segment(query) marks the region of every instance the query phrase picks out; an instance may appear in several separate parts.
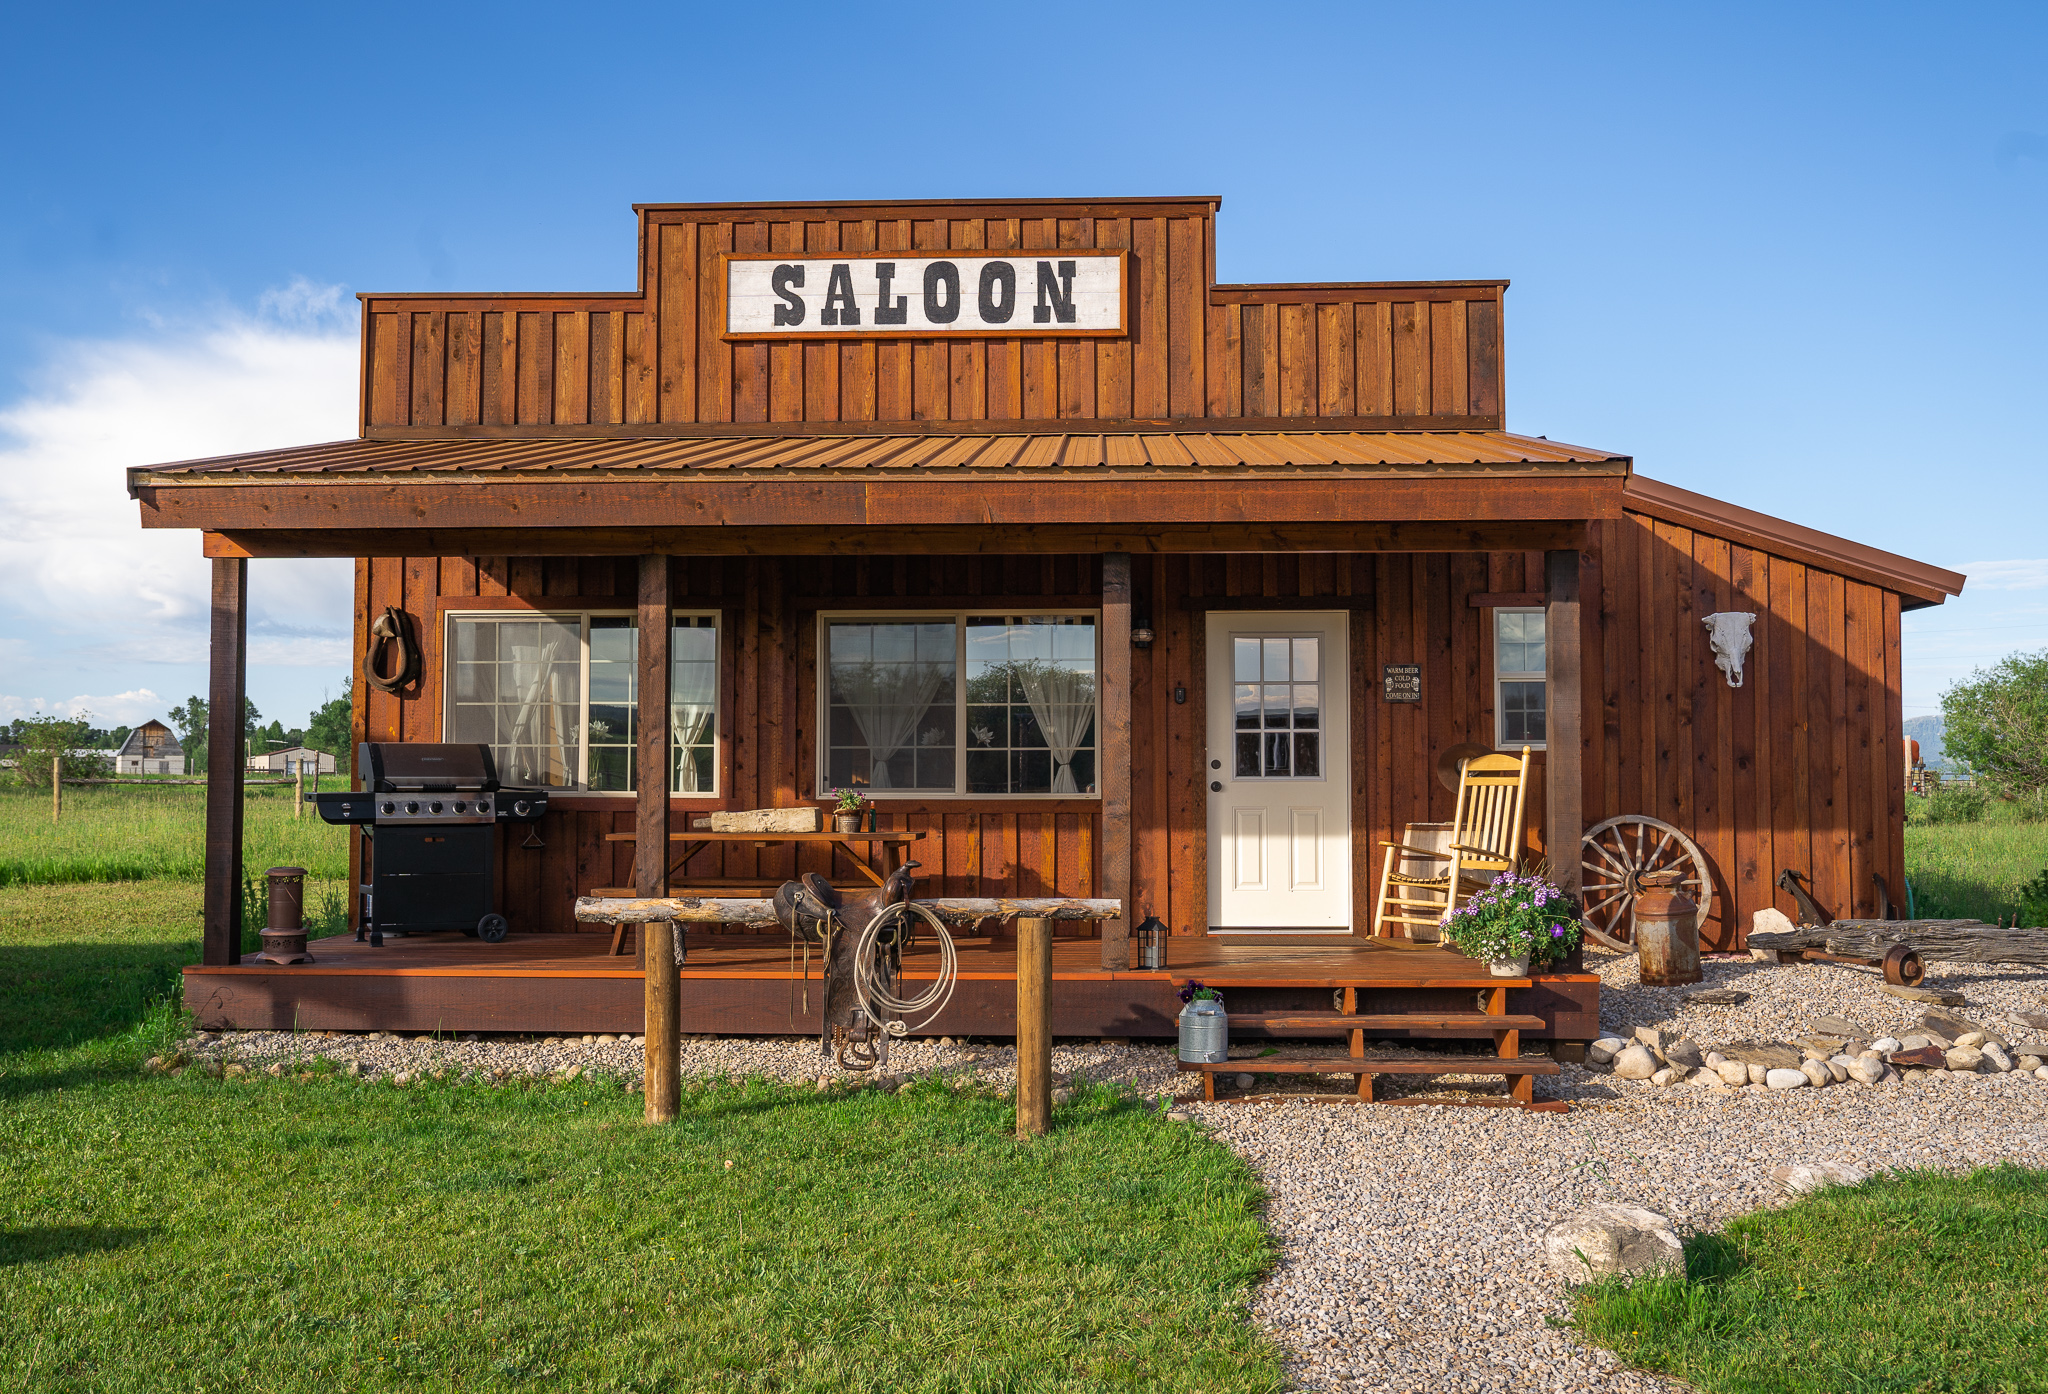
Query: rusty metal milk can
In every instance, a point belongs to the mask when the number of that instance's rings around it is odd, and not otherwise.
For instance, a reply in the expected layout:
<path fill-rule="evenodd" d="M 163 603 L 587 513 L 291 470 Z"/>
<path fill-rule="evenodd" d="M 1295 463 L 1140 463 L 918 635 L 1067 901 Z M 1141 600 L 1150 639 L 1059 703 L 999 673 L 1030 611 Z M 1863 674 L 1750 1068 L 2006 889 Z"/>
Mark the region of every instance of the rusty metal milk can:
<path fill-rule="evenodd" d="M 1675 986 L 1702 982 L 1696 905 L 1677 885 L 1684 873 L 1676 870 L 1646 874 L 1640 879 L 1644 888 L 1633 903 L 1634 936 L 1639 960 L 1640 981 L 1647 986 Z"/>

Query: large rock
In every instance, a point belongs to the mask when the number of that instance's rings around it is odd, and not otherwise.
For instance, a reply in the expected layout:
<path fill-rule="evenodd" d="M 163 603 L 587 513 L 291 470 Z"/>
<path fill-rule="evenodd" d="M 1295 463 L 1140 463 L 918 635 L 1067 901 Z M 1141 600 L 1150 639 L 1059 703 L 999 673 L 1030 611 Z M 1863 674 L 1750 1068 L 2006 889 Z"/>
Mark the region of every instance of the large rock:
<path fill-rule="evenodd" d="M 1752 934 L 1767 933 L 1772 934 L 1793 932 L 1798 928 L 1787 916 L 1777 909 L 1768 907 L 1755 912 L 1752 919 Z"/>
<path fill-rule="evenodd" d="M 1636 1029 L 1634 1037 L 1637 1042 L 1647 1047 L 1655 1054 L 1663 1054 L 1668 1046 L 1680 1038 L 1678 1033 L 1660 1028 L 1648 1026 L 1641 1026 Z"/>
<path fill-rule="evenodd" d="M 1793 1196 L 1807 1194 L 1829 1185 L 1850 1186 L 1859 1184 L 1868 1179 L 1868 1172 L 1852 1164 L 1839 1162 L 1824 1162 L 1815 1164 L 1798 1164 L 1782 1165 L 1772 1169 L 1770 1176 L 1782 1195 Z"/>
<path fill-rule="evenodd" d="M 1614 1057 L 1614 1072 L 1617 1077 L 1628 1079 L 1650 1079 L 1660 1067 L 1656 1057 L 1645 1046 L 1638 1044 L 1629 1046 Z"/>
<path fill-rule="evenodd" d="M 1739 1041 L 1716 1047 L 1725 1058 L 1770 1068 L 1797 1068 L 1802 1056 L 1800 1048 L 1784 1042 L 1767 1042 Z"/>
<path fill-rule="evenodd" d="M 1767 1087 L 1774 1090 L 1787 1090 L 1808 1087 L 1811 1082 L 1806 1074 L 1800 1070 L 1789 1068 L 1771 1068 L 1766 1073 L 1764 1082 Z"/>
<path fill-rule="evenodd" d="M 1945 1060 L 1948 1069 L 1960 1073 L 1974 1073 L 1985 1060 L 1983 1052 L 1973 1047 L 1955 1047 L 1945 1052 Z"/>
<path fill-rule="evenodd" d="M 1870 1049 L 1881 1055 L 1889 1054 L 1902 1048 L 1901 1042 L 1896 1038 L 1885 1036 L 1871 1042 Z"/>
<path fill-rule="evenodd" d="M 1592 1042 L 1587 1051 L 1587 1063 L 1599 1066 L 1609 1065 L 1617 1054 L 1628 1046 L 1629 1042 L 1624 1038 L 1612 1036 L 1603 1036 Z"/>
<path fill-rule="evenodd" d="M 1830 1015 L 1819 1018 L 1811 1023 L 1811 1029 L 1818 1035 L 1841 1039 L 1867 1039 L 1869 1034 L 1866 1029 L 1843 1017 Z"/>
<path fill-rule="evenodd" d="M 1698 1069 L 1704 1066 L 1705 1060 L 1699 1046 L 1690 1037 L 1681 1037 L 1666 1045 L 1663 1050 L 1664 1059 L 1673 1066 L 1681 1066 L 1690 1069 Z"/>
<path fill-rule="evenodd" d="M 822 810 L 816 807 L 749 810 L 711 813 L 707 819 L 696 820 L 694 825 L 716 832 L 734 832 L 789 833 L 816 832 L 822 829 Z"/>
<path fill-rule="evenodd" d="M 1891 1052 L 1887 1058 L 1889 1064 L 1899 1068 L 1935 1069 L 1945 1067 L 1945 1054 L 1941 1048 L 1929 1045 L 1920 1047 Z"/>
<path fill-rule="evenodd" d="M 1733 1086 L 1743 1086 L 1750 1083 L 1748 1072 L 1750 1067 L 1741 1061 L 1725 1060 L 1715 1067 L 1715 1072 L 1724 1083 Z"/>
<path fill-rule="evenodd" d="M 1984 1029 L 1980 1024 L 1957 1013 L 1936 1008 L 1930 1008 L 1921 1014 L 1918 1025 L 1941 1033 L 1952 1040 L 1967 1033 Z"/>
<path fill-rule="evenodd" d="M 1551 1225 L 1541 1237 L 1545 1255 L 1552 1268 L 1569 1281 L 1584 1281 L 1606 1274 L 1666 1273 L 1682 1277 L 1685 1269 L 1682 1243 L 1667 1217 L 1641 1208 L 1609 1203 L 1591 1205 Z"/>
<path fill-rule="evenodd" d="M 1874 1057 L 1861 1057 L 1849 1063 L 1847 1069 L 1850 1077 L 1860 1083 L 1868 1085 L 1878 1084 L 1884 1077 L 1886 1067 L 1881 1059 Z"/>
<path fill-rule="evenodd" d="M 1681 999 L 1682 1005 L 1721 1006 L 1738 1006 L 1748 1001 L 1751 994 L 1737 989 L 1721 988 L 1711 988 L 1684 995 Z"/>
<path fill-rule="evenodd" d="M 1814 1087 L 1823 1087 L 1833 1082 L 1833 1074 L 1823 1061 L 1809 1059 L 1802 1062 L 1800 1069 L 1809 1084 Z"/>
<path fill-rule="evenodd" d="M 1876 983 L 1878 990 L 1888 995 L 1909 1001 L 1956 1006 L 1965 1005 L 1966 999 L 1962 993 L 1945 990 L 1906 986 L 1884 982 Z"/>
<path fill-rule="evenodd" d="M 1994 1044 L 1988 1042 L 1979 1049 L 1985 1062 L 2000 1073 L 2009 1072 L 2015 1067 L 2011 1057 Z"/>

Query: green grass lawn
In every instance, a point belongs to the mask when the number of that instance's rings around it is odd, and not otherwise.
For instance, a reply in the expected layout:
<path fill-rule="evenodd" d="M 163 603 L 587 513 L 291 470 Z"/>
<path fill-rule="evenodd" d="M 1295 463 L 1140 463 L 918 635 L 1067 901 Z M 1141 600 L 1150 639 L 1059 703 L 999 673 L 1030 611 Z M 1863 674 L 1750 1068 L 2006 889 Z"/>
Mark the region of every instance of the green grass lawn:
<path fill-rule="evenodd" d="M 1248 1318 L 1248 1289 L 1272 1259 L 1257 1181 L 1241 1161 L 1192 1126 L 1165 1122 L 1108 1087 L 1082 1092 L 1038 1143 L 1013 1140 L 1011 1103 L 926 1081 L 889 1096 L 732 1081 L 689 1089 L 676 1126 L 643 1127 L 638 1097 L 605 1080 L 498 1088 L 450 1082 L 402 1090 L 327 1074 L 228 1080 L 138 1073 L 184 1029 L 163 998 L 197 940 L 198 886 L 161 882 L 0 888 L 0 1391 L 713 1390 L 1276 1390 L 1280 1356 Z"/>
<path fill-rule="evenodd" d="M 2003 919 L 2009 924 L 2020 907 L 2019 886 L 2048 868 L 2048 822 L 1985 822 L 1908 826 L 1905 830 L 1906 870 L 1913 889 L 1915 913 L 1924 918 L 1976 918 L 1988 923 Z"/>
<path fill-rule="evenodd" d="M 1786 1208 L 1743 1217 L 1721 1234 L 1694 1236 L 1687 1244 L 1687 1277 L 1589 1284 L 1577 1296 L 1576 1324 L 1582 1333 L 1642 1368 L 1678 1377 L 1706 1394 L 2039 1394 L 2048 1382 L 2048 1173 L 2007 1166 L 1981 1170 L 1968 1178 L 1925 1173 L 1881 1177 L 1854 1188 L 1830 1188 Z"/>
<path fill-rule="evenodd" d="M 51 821 L 49 792 L 24 789 L 17 784 L 0 787 L 0 886 L 155 879 L 199 881 L 203 874 L 205 788 L 136 781 L 125 785 L 66 788 L 61 819 Z M 259 786 L 245 791 L 244 866 L 253 875 L 272 865 L 298 865 L 319 879 L 346 880 L 349 828 L 327 825 L 310 809 L 296 818 L 290 786 Z"/>

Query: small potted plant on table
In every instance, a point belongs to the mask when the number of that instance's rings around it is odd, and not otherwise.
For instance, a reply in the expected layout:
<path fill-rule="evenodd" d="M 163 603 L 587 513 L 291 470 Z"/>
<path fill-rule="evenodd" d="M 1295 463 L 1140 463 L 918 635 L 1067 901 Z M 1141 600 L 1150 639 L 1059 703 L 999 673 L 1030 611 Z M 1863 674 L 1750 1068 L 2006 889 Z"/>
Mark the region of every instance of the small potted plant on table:
<path fill-rule="evenodd" d="M 832 818 L 834 831 L 842 833 L 854 833 L 860 831 L 862 812 L 865 806 L 863 798 L 857 790 L 849 788 L 837 788 L 833 791 L 835 802 Z"/>
<path fill-rule="evenodd" d="M 1441 920 L 1443 938 L 1465 956 L 1487 963 L 1493 976 L 1516 977 L 1563 960 L 1578 946 L 1581 937 L 1580 908 L 1576 901 L 1541 875 L 1504 872 Z"/>

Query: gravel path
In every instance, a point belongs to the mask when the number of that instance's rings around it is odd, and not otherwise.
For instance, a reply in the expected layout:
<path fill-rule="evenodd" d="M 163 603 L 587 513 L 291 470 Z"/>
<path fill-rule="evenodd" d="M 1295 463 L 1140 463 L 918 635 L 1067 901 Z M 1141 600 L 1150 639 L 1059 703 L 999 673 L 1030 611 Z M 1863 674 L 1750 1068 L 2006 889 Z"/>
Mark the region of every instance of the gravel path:
<path fill-rule="evenodd" d="M 1566 1314 L 1563 1288 L 1543 1267 L 1537 1236 L 1555 1215 L 1599 1199 L 1637 1203 L 1693 1228 L 1710 1228 L 1770 1202 L 1769 1168 L 1785 1162 L 1850 1161 L 1865 1167 L 1964 1168 L 2006 1160 L 2048 1167 L 2048 1083 L 2023 1075 L 1923 1076 L 1903 1082 L 1786 1091 L 1650 1085 L 1567 1064 L 1559 1076 L 1537 1080 L 1538 1096 L 1571 1100 L 1567 1115 L 1423 1107 L 1336 1107 L 1309 1101 L 1184 1106 L 1258 1169 L 1272 1195 L 1267 1219 L 1283 1250 L 1280 1265 L 1255 1297 L 1254 1314 L 1291 1352 L 1295 1388 L 1318 1391 L 1600 1391 L 1604 1394 L 1672 1389 L 1545 1324 Z M 1677 989 L 1641 988 L 1632 958 L 1598 958 L 1605 1029 L 1625 1036 L 1641 1025 L 1685 1031 L 1704 1047 L 1740 1039 L 1798 1039 L 1823 1014 L 1904 1036 L 1923 1007 L 1879 993 L 1876 973 L 1837 965 L 1769 966 L 1736 959 L 1709 960 L 1702 985 Z M 239 1033 L 197 1038 L 190 1048 L 201 1060 L 283 1070 L 316 1054 L 393 1081 L 436 1070 L 498 1081 L 579 1069 L 638 1080 L 642 1047 L 633 1037 L 436 1039 L 342 1034 Z M 1925 985 L 1964 992 L 1963 1014 L 1986 1024 L 2048 1009 L 2048 973 L 1932 962 Z M 804 1040 L 701 1037 L 684 1041 L 685 1074 L 758 1074 L 798 1082 L 820 1075 L 815 1044 Z M 1150 1096 L 1188 1088 L 1165 1046 L 1064 1042 L 1054 1052 L 1061 1078 L 1123 1080 Z M 984 1042 L 905 1041 L 891 1050 L 896 1073 L 970 1072 L 999 1090 L 1014 1083 L 1014 1049 Z M 1688 994 L 1717 986 L 1752 994 L 1734 1007 L 1686 1002 Z M 1234 1049 L 1255 1070 L 1259 1045 Z M 2014 1040 L 2048 1036 L 2007 1026 Z"/>

